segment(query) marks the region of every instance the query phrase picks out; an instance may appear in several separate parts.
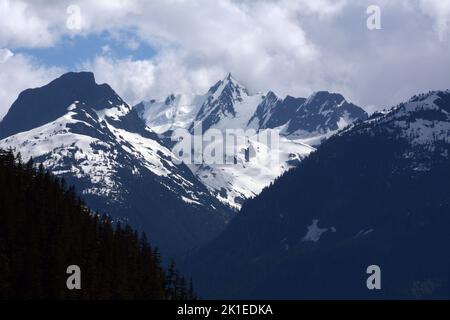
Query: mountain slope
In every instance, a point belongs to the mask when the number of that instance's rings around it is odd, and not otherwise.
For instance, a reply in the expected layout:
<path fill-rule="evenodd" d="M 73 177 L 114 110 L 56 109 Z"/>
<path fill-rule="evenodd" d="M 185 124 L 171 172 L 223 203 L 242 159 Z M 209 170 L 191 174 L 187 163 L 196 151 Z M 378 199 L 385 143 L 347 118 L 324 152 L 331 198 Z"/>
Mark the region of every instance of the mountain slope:
<path fill-rule="evenodd" d="M 63 76 L 44 87 L 23 92 L 14 104 L 1 124 L 1 128 L 13 128 L 15 119 L 27 113 L 29 101 L 33 100 L 32 110 L 38 108 L 41 113 L 53 115 L 53 120 L 48 116 L 45 124 L 39 126 L 39 122 L 31 123 L 27 126 L 38 125 L 30 130 L 14 134 L 0 141 L 0 146 L 4 148 L 13 147 L 25 158 L 33 157 L 36 161 L 42 163 L 55 174 L 63 177 L 76 186 L 91 207 L 102 212 L 107 212 L 118 220 L 124 220 L 150 234 L 154 243 L 170 254 L 189 249 L 206 241 L 218 233 L 224 226 L 229 216 L 228 210 L 222 206 L 196 178 L 184 164 L 175 164 L 172 152 L 161 144 L 156 134 L 147 128 L 134 109 L 130 108 L 109 86 L 97 85 L 92 74 L 86 73 L 70 73 Z M 85 98 L 80 88 L 90 88 Z M 54 96 L 50 111 L 47 102 L 52 99 L 52 92 Z M 60 97 L 61 90 L 70 96 Z M 91 95 L 96 97 L 95 101 L 90 99 Z M 71 101 L 74 97 L 79 100 Z M 71 92 L 78 92 L 75 96 Z"/>
<path fill-rule="evenodd" d="M 445 254 L 450 238 L 448 230 L 450 226 L 450 162 L 449 158 L 450 102 L 450 90 L 417 96 L 387 112 L 375 114 L 365 122 L 356 124 L 327 140 L 295 169 L 287 173 L 256 198 L 247 202 L 240 213 L 221 236 L 194 256 L 190 267 L 202 295 L 211 298 L 438 298 L 448 298 L 450 293 L 450 258 Z M 366 286 L 366 267 L 376 264 L 380 266 L 382 273 L 382 291 L 369 291 Z"/>
<path fill-rule="evenodd" d="M 151 127 L 154 132 L 158 134 L 163 134 L 167 132 L 172 132 L 177 129 L 187 128 L 192 124 L 202 105 L 206 99 L 206 95 L 170 94 L 165 100 L 161 101 L 152 100 L 147 102 L 142 102 L 135 107 L 140 117 L 146 121 L 147 126 Z"/>
<path fill-rule="evenodd" d="M 307 133 L 308 135 L 323 134 L 336 131 L 343 128 L 357 120 L 367 120 L 367 114 L 360 108 L 352 104 L 347 102 L 343 96 L 339 94 L 322 91 L 312 94 L 296 111 L 294 117 L 290 120 L 286 130 L 286 134 L 298 136 Z"/>
<path fill-rule="evenodd" d="M 314 148 L 301 142 L 289 140 L 279 135 L 277 130 L 268 129 L 255 134 L 246 136 L 245 139 L 236 139 L 234 150 L 227 152 L 232 155 L 233 161 L 229 163 L 219 164 L 206 164 L 197 165 L 193 164 L 189 165 L 192 171 L 196 176 L 220 201 L 237 210 L 239 210 L 245 201 L 256 196 L 267 186 L 286 171 L 296 166 L 308 155 L 314 150 Z M 213 148 L 222 149 L 222 144 L 226 144 L 226 139 L 215 141 L 207 145 L 208 148 Z"/>
<path fill-rule="evenodd" d="M 264 96 L 263 101 L 259 104 L 255 113 L 249 121 L 249 126 L 261 129 L 275 128 L 280 127 L 288 123 L 292 119 L 294 118 L 296 112 L 303 104 L 308 99 L 302 98 L 296 98 L 288 96 L 284 99 L 280 99 L 274 92 L 270 91 Z"/>

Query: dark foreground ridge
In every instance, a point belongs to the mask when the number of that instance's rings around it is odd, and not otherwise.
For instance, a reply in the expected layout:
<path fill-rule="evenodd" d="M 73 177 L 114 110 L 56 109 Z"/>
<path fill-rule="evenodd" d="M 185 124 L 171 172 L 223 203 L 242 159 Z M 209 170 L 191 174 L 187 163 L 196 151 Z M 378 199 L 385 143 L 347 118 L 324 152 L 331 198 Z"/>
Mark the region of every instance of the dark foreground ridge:
<path fill-rule="evenodd" d="M 10 152 L 0 151 L 0 299 L 149 299 L 153 300 L 166 299 L 193 299 L 192 285 L 189 291 L 185 279 L 179 276 L 173 264 L 166 272 L 161 265 L 161 259 L 158 250 L 151 247 L 145 234 L 140 235 L 128 226 L 114 225 L 108 217 L 95 214 L 78 198 L 73 188 L 67 188 L 64 181 L 54 177 L 41 166 L 36 170 L 31 161 L 24 164 Z M 81 272 L 81 290 L 69 290 L 66 284 L 67 278 L 71 275 L 66 273 L 67 268 L 72 265 L 80 266 Z"/>

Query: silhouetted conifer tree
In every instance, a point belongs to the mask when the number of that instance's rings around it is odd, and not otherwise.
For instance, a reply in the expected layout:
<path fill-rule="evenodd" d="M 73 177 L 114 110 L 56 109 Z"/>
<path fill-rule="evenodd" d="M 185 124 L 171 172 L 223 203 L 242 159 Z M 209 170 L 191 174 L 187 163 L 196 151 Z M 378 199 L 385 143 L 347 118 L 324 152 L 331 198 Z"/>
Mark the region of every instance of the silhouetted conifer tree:
<path fill-rule="evenodd" d="M 42 164 L 35 170 L 32 158 L 24 164 L 20 154 L 14 156 L 12 150 L 4 151 L 0 150 L 0 299 L 187 299 L 193 297 L 192 285 L 188 290 L 184 278 L 180 277 L 173 263 L 166 273 L 161 266 L 161 259 L 158 250 L 151 247 L 144 233 L 140 238 L 131 227 L 113 223 L 109 217 L 93 213 L 77 195 L 73 187 L 67 187 L 65 181 L 57 178 L 47 172 Z M 66 270 L 69 265 L 78 265 L 81 269 L 82 290 L 68 290 L 66 284 L 67 277 Z"/>

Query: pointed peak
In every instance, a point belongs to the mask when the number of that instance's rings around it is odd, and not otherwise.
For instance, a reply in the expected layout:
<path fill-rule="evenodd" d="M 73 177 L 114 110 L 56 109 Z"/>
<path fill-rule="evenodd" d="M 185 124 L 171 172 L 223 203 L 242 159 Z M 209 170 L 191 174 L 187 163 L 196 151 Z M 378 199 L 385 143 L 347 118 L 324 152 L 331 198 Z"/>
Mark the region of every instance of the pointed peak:
<path fill-rule="evenodd" d="M 273 91 L 269 91 L 264 97 L 265 100 L 278 100 L 279 98 Z"/>
<path fill-rule="evenodd" d="M 224 84 L 226 85 L 230 85 L 235 88 L 239 90 L 248 95 L 249 95 L 249 93 L 246 87 L 247 86 L 245 86 L 235 78 L 232 76 L 231 71 L 223 81 Z"/>
<path fill-rule="evenodd" d="M 236 86 L 245 87 L 232 75 L 231 71 L 222 81 L 222 82 L 227 83 L 231 83 L 235 85 Z"/>
<path fill-rule="evenodd" d="M 218 93 L 220 94 L 224 91 L 222 90 L 232 91 L 236 91 L 244 93 L 247 95 L 249 95 L 248 91 L 245 86 L 235 79 L 231 73 L 229 73 L 224 79 L 219 81 L 213 86 L 209 89 L 209 94 L 214 94 Z"/>

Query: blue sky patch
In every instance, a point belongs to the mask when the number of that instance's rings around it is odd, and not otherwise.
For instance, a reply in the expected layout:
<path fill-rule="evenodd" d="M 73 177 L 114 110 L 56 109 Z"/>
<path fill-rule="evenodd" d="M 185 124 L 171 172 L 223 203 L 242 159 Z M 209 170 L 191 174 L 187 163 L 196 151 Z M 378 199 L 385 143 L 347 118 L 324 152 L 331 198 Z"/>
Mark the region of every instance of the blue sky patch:
<path fill-rule="evenodd" d="M 144 43 L 133 40 L 133 45 L 123 42 L 112 36 L 106 31 L 101 34 L 92 34 L 72 37 L 68 36 L 63 37 L 54 47 L 44 48 L 26 48 L 16 49 L 15 52 L 31 56 L 43 64 L 61 67 L 70 70 L 74 70 L 79 69 L 84 62 L 91 60 L 100 55 L 109 55 L 118 59 L 130 58 L 134 60 L 150 59 L 156 54 L 156 50 Z M 125 38 L 128 36 L 122 34 L 120 38 Z"/>

